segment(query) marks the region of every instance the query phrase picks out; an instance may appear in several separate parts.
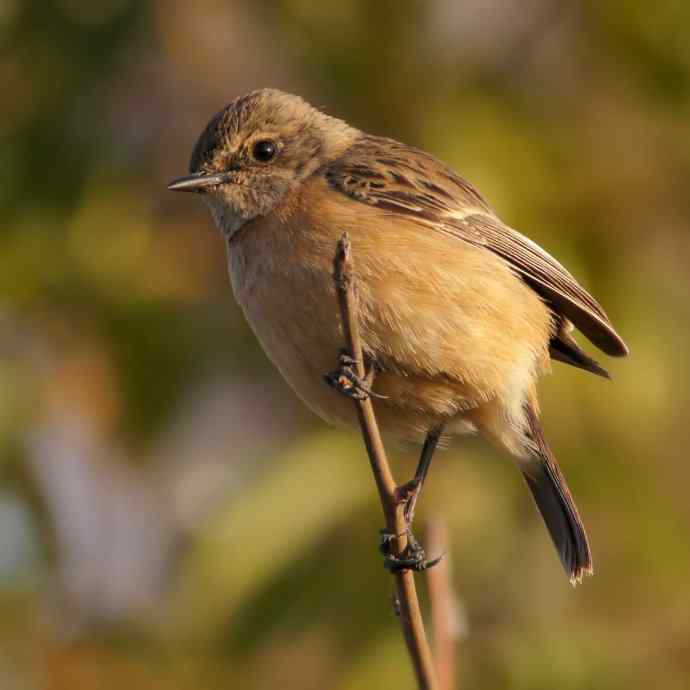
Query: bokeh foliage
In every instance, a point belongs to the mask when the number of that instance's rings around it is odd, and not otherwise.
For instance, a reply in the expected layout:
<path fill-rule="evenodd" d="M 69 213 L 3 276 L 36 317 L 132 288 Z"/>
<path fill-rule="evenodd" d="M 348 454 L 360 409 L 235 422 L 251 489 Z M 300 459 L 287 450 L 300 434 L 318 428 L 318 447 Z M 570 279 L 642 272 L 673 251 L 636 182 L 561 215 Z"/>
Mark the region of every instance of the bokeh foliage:
<path fill-rule="evenodd" d="M 165 182 L 184 172 L 195 137 L 211 115 L 238 94 L 264 85 L 294 91 L 359 126 L 427 148 L 475 182 L 503 217 L 560 258 L 603 303 L 633 350 L 629 360 L 611 362 L 612 384 L 557 365 L 541 388 L 546 429 L 568 476 L 593 541 L 597 576 L 575 591 L 569 587 L 517 473 L 478 440 L 456 442 L 438 459 L 417 520 L 440 514 L 451 527 L 449 555 L 465 624 L 458 650 L 459 688 L 685 688 L 690 674 L 690 463 L 689 389 L 690 180 L 690 4 L 678 0 L 571 3 L 543 0 L 369 2 L 117 0 L 0 1 L 0 70 L 5 88 L 0 117 L 0 599 L 0 685 L 7 690 L 92 687 L 173 690 L 202 687 L 331 688 L 413 687 L 405 651 L 388 599 L 390 585 L 374 550 L 381 520 L 360 439 L 354 434 L 328 429 L 301 407 L 266 360 L 232 300 L 222 245 L 198 200 L 166 193 Z M 413 450 L 391 448 L 401 477 L 413 470 Z"/>

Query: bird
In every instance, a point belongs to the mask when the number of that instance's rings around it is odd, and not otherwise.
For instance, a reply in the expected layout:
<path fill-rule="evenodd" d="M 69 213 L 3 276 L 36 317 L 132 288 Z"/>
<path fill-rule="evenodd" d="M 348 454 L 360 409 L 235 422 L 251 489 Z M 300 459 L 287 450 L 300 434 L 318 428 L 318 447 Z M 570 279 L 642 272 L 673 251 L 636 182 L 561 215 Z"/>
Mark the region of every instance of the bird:
<path fill-rule="evenodd" d="M 169 190 L 199 193 L 209 210 L 226 244 L 229 277 L 236 300 L 270 360 L 306 405 L 327 422 L 355 426 L 357 419 L 353 403 L 322 382 L 345 342 L 332 276 L 335 244 L 344 232 L 350 237 L 358 296 L 357 320 L 367 365 L 376 368 L 372 402 L 383 434 L 422 445 L 411 509 L 419 494 L 440 438 L 476 433 L 514 459 L 541 514 L 568 578 L 574 584 L 593 572 L 591 551 L 585 528 L 563 474 L 542 430 L 537 392 L 537 379 L 550 372 L 552 359 L 605 378 L 610 374 L 580 347 L 573 334 L 575 328 L 607 356 L 621 357 L 630 351 L 601 306 L 554 257 L 524 235 L 503 222 L 473 185 L 431 154 L 392 139 L 368 134 L 292 95 L 275 89 L 258 89 L 236 99 L 212 117 L 194 145 L 188 174 L 169 183 Z"/>

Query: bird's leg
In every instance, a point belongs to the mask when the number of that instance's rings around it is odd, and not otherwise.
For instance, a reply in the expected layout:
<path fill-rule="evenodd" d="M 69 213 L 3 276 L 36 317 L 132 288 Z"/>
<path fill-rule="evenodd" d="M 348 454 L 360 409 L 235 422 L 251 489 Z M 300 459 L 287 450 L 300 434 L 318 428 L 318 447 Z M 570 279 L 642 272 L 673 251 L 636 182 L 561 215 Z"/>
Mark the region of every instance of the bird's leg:
<path fill-rule="evenodd" d="M 427 434 L 420 456 L 414 478 L 397 488 L 399 501 L 405 504 L 404 513 L 407 524 L 411 527 L 414 517 L 415 507 L 421 493 L 425 479 L 428 473 L 433 455 L 443 431 L 443 425 L 439 425 L 431 429 Z"/>
<path fill-rule="evenodd" d="M 405 515 L 408 526 L 406 532 L 407 544 L 401 555 L 396 555 L 392 547 L 394 540 L 401 536 L 385 530 L 381 530 L 380 550 L 384 556 L 384 566 L 391 572 L 400 572 L 406 570 L 423 571 L 437 564 L 444 555 L 428 560 L 424 550 L 409 529 L 416 500 L 419 494 L 435 448 L 441 433 L 441 427 L 429 432 L 422 451 L 415 478 L 398 489 L 398 503 L 406 502 Z M 339 368 L 324 376 L 325 382 L 340 393 L 356 400 L 365 400 L 370 397 L 379 398 L 387 397 L 374 393 L 371 388 L 378 369 L 375 362 L 365 362 L 366 375 L 360 378 L 356 371 L 356 361 L 349 352 L 344 350 L 340 353 Z M 408 514 L 408 507 L 411 506 L 412 512 Z"/>
<path fill-rule="evenodd" d="M 422 571 L 434 566 L 440 561 L 443 555 L 428 560 L 425 551 L 411 532 L 411 527 L 414 517 L 414 510 L 430 467 L 432 458 L 443 430 L 443 426 L 439 425 L 428 432 L 421 452 L 414 478 L 397 488 L 397 500 L 404 505 L 404 517 L 408 526 L 407 533 L 407 546 L 404 553 L 398 558 L 390 553 L 390 543 L 395 536 L 382 531 L 381 544 L 381 550 L 385 557 L 384 564 L 386 568 L 393 572 L 408 569 Z"/>
<path fill-rule="evenodd" d="M 355 369 L 356 362 L 350 353 L 346 351 L 341 351 L 339 359 L 339 368 L 324 376 L 326 383 L 341 393 L 356 400 L 364 400 L 368 398 L 377 398 L 381 399 L 387 397 L 382 395 L 377 394 L 372 391 L 372 386 L 376 371 L 375 363 L 371 363 L 364 378 L 358 376 Z"/>

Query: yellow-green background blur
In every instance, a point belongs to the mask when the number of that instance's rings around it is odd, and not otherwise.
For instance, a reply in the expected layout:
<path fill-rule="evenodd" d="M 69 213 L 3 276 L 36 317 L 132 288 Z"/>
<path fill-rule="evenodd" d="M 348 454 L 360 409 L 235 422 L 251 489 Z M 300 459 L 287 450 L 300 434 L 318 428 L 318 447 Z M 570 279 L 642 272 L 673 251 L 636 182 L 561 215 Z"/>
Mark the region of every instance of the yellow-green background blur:
<path fill-rule="evenodd" d="M 361 127 L 428 149 L 477 184 L 502 217 L 551 251 L 600 299 L 632 349 L 630 359 L 609 361 L 613 383 L 558 365 L 541 386 L 546 431 L 568 476 L 592 539 L 597 576 L 574 590 L 569 586 L 518 472 L 478 440 L 457 441 L 437 459 L 418 516 L 418 535 L 432 516 L 448 522 L 449 556 L 458 603 L 458 688 L 682 690 L 690 686 L 690 326 L 690 4 L 686 1 L 431 0 L 424 2 L 37 0 L 0 0 L 0 687 L 4 690 L 265 688 L 357 690 L 413 687 L 412 673 L 389 599 L 391 582 L 376 551 L 381 516 L 359 436 L 328 428 L 300 405 L 265 358 L 231 297 L 222 242 L 197 197 L 166 192 L 166 182 L 185 172 L 195 138 L 213 113 L 247 90 L 269 85 L 294 92 Z M 413 471 L 413 452 L 390 448 L 401 479 Z"/>

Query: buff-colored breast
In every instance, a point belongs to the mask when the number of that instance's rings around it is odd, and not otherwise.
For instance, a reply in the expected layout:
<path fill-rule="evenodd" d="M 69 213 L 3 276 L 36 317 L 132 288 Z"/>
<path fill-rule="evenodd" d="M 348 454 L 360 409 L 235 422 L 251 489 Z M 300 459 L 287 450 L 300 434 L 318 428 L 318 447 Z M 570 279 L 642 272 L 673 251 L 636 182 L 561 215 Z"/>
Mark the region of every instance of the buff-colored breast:
<path fill-rule="evenodd" d="M 344 343 L 331 275 L 335 243 L 345 230 L 350 234 L 359 296 L 361 330 L 366 350 L 385 370 L 377 378 L 375 390 L 388 398 L 375 403 L 383 430 L 416 441 L 433 423 L 450 422 L 450 431 L 467 431 L 477 426 L 490 437 L 493 430 L 507 426 L 498 417 L 520 419 L 525 398 L 532 393 L 535 378 L 548 368 L 548 343 L 552 325 L 547 306 L 499 258 L 489 252 L 381 210 L 360 204 L 328 188 L 322 178 L 315 177 L 293 198 L 289 207 L 280 207 L 269 216 L 248 223 L 228 241 L 229 270 L 235 296 L 267 354 L 303 401 L 324 419 L 349 425 L 356 422 L 352 403 L 324 385 L 323 375 L 334 368 Z"/>

